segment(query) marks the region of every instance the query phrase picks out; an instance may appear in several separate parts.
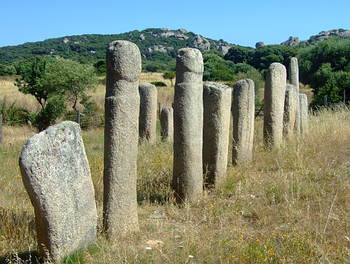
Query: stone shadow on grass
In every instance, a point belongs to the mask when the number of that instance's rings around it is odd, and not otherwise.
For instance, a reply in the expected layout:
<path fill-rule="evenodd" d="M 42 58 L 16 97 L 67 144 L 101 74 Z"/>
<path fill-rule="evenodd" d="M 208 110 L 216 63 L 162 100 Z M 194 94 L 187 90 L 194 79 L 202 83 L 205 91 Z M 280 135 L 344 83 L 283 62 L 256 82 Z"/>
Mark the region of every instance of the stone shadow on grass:
<path fill-rule="evenodd" d="M 3 256 L 0 256 L 0 264 L 10 264 L 14 263 L 29 264 L 39 264 L 43 263 L 39 261 L 39 257 L 36 251 L 29 251 L 25 252 L 21 252 L 16 254 L 16 253 L 11 254 Z"/>

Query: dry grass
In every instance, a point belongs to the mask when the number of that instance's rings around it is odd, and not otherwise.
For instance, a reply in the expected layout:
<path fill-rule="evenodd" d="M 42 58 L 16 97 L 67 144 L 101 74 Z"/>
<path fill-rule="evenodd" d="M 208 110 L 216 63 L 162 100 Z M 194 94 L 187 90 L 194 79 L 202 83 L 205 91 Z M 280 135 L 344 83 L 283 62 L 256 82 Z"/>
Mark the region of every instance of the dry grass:
<path fill-rule="evenodd" d="M 178 206 L 174 204 L 169 184 L 172 170 L 172 144 L 159 143 L 154 146 L 142 145 L 139 150 L 138 177 L 140 232 L 114 242 L 105 241 L 103 234 L 99 234 L 97 244 L 88 250 L 79 253 L 66 263 L 350 263 L 350 161 L 350 111 L 341 107 L 335 111 L 325 110 L 311 117 L 309 134 L 302 138 L 292 138 L 278 151 L 266 151 L 262 144 L 262 123 L 259 119 L 256 123 L 255 157 L 252 163 L 236 167 L 229 166 L 227 181 L 217 190 L 206 192 L 202 200 L 192 205 Z M 12 263 L 20 263 L 15 253 L 35 250 L 35 237 L 33 211 L 20 179 L 17 163 L 20 149 L 24 142 L 33 132 L 28 128 L 6 128 L 5 135 L 6 143 L 0 147 L 0 159 L 2 166 L 0 181 L 0 263 L 12 255 Z M 101 218 L 102 198 L 103 149 L 103 129 L 82 132 L 90 164 L 96 192 L 97 203 Z M 164 212 L 166 217 L 158 220 L 150 217 L 156 209 Z M 150 240 L 160 240 L 161 242 L 151 244 Z"/>

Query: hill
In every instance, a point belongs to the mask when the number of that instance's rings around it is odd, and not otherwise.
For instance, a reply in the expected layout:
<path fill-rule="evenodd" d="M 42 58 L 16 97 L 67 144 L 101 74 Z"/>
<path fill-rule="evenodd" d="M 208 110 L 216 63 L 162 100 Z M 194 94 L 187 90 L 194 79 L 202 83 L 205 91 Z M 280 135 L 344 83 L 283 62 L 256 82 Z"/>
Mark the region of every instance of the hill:
<path fill-rule="evenodd" d="M 315 35 L 311 36 L 308 40 L 302 41 L 297 37 L 292 37 L 294 36 L 289 37 L 289 39 L 281 43 L 281 45 L 290 46 L 307 46 L 314 45 L 321 41 L 328 39 L 332 37 L 342 38 L 349 39 L 350 37 L 350 30 L 340 29 L 335 29 L 333 30 L 323 31 Z"/>
<path fill-rule="evenodd" d="M 191 47 L 200 49 L 202 51 L 207 51 L 212 50 L 217 51 L 224 55 L 232 45 L 224 40 L 213 40 L 183 29 L 173 30 L 167 29 L 152 28 L 141 31 L 136 30 L 125 33 L 107 35 L 95 34 L 68 36 L 58 38 L 48 39 L 44 41 L 32 42 L 14 46 L 0 47 L 0 64 L 11 64 L 19 60 L 32 57 L 34 55 L 43 55 L 58 56 L 85 62 L 93 63 L 99 60 L 104 60 L 106 47 L 111 42 L 115 40 L 128 40 L 133 42 L 138 45 L 142 54 L 144 63 L 145 70 L 154 71 L 169 68 L 169 65 L 175 66 L 175 58 L 177 50 L 184 47 Z"/>

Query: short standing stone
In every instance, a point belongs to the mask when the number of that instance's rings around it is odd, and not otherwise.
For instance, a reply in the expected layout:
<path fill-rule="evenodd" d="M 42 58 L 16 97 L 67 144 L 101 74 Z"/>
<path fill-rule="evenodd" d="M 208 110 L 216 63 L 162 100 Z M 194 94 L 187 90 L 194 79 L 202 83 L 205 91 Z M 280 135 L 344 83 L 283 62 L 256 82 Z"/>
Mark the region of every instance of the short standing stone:
<path fill-rule="evenodd" d="M 284 127 L 283 129 L 284 135 L 288 137 L 292 135 L 294 131 L 295 127 L 296 118 L 298 103 L 298 98 L 296 88 L 294 85 L 288 84 L 286 90 L 285 96 L 284 115 Z"/>
<path fill-rule="evenodd" d="M 266 147 L 273 148 L 279 148 L 282 142 L 283 138 L 283 126 L 284 106 L 286 83 L 286 70 L 285 66 L 279 63 L 272 63 L 269 68 L 267 75 L 265 86 L 264 97 L 264 143 Z"/>
<path fill-rule="evenodd" d="M 149 83 L 144 83 L 139 85 L 140 101 L 140 105 L 139 128 L 139 134 L 140 142 L 147 142 L 152 144 L 156 142 L 156 133 L 157 111 L 157 88 L 153 85 Z"/>
<path fill-rule="evenodd" d="M 253 154 L 254 128 L 255 106 L 255 89 L 254 82 L 249 79 L 245 79 L 237 82 L 234 87 L 233 96 L 232 108 L 233 120 L 233 135 L 232 156 L 232 160 L 233 164 L 238 164 L 248 162 L 252 160 Z"/>
<path fill-rule="evenodd" d="M 170 106 L 165 106 L 167 107 L 162 107 L 160 114 L 161 135 L 162 140 L 170 142 L 173 141 L 173 135 L 174 131 L 173 122 L 174 124 L 173 117 L 173 108 Z"/>
<path fill-rule="evenodd" d="M 31 137 L 23 147 L 19 161 L 24 185 L 34 207 L 39 254 L 45 259 L 57 262 L 75 251 L 95 242 L 96 237 L 97 215 L 93 185 L 88 162 L 80 132 L 78 123 L 67 121 L 50 127 L 44 131 Z"/>
<path fill-rule="evenodd" d="M 126 41 L 114 41 L 109 46 L 107 53 L 107 69 L 105 107 L 105 130 L 104 153 L 104 220 L 104 228 L 109 239 L 115 239 L 120 236 L 139 230 L 137 210 L 137 194 L 136 190 L 137 168 L 138 141 L 139 135 L 139 110 L 140 105 L 139 86 L 139 78 L 141 71 L 141 55 L 137 46 L 133 43 Z"/>
<path fill-rule="evenodd" d="M 199 50 L 190 48 L 185 48 L 178 51 L 176 69 L 176 80 L 174 102 L 174 151 L 173 174 L 173 186 L 175 193 L 178 202 L 189 201 L 189 202 L 197 200 L 201 195 L 203 191 L 202 147 L 203 129 L 203 72 L 204 68 L 202 55 Z"/>
<path fill-rule="evenodd" d="M 309 129 L 308 118 L 308 102 L 307 95 L 305 94 L 299 94 L 300 112 L 300 130 L 301 134 L 307 134 Z"/>
<path fill-rule="evenodd" d="M 203 99 L 204 112 L 203 129 L 203 169 L 206 176 L 206 184 L 214 186 L 222 183 L 226 175 L 228 154 L 230 121 L 231 111 L 232 89 L 231 87 L 221 84 L 208 82 L 204 84 Z"/>

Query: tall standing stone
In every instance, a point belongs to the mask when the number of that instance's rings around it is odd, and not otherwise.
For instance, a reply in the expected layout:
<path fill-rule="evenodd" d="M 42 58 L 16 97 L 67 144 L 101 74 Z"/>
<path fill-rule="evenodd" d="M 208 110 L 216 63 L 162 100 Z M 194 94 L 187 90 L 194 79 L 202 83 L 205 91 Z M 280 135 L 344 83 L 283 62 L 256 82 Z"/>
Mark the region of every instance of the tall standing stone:
<path fill-rule="evenodd" d="M 152 144 L 156 142 L 156 133 L 157 111 L 157 87 L 149 83 L 144 83 L 139 85 L 140 101 L 140 105 L 139 128 L 139 136 L 140 142 L 147 142 Z"/>
<path fill-rule="evenodd" d="M 173 141 L 174 126 L 173 113 L 173 108 L 170 106 L 165 106 L 167 107 L 162 107 L 160 114 L 161 135 L 162 140 L 170 142 Z"/>
<path fill-rule="evenodd" d="M 285 66 L 279 63 L 272 63 L 269 68 L 267 75 L 265 86 L 264 97 L 264 143 L 266 147 L 273 148 L 279 148 L 282 142 L 283 136 L 283 127 L 284 105 L 286 82 L 287 75 Z"/>
<path fill-rule="evenodd" d="M 252 161 L 253 153 L 254 129 L 255 107 L 255 89 L 254 82 L 249 79 L 244 79 L 237 82 L 234 87 L 232 107 L 233 123 L 233 134 L 232 157 L 232 161 L 234 165 L 247 162 Z"/>
<path fill-rule="evenodd" d="M 178 202 L 190 201 L 189 202 L 197 200 L 201 195 L 203 191 L 202 147 L 203 129 L 203 72 L 204 68 L 202 55 L 199 50 L 190 48 L 183 48 L 178 51 L 176 69 L 176 78 L 174 102 L 174 151 L 173 174 L 173 188 Z"/>
<path fill-rule="evenodd" d="M 140 97 L 139 94 L 139 78 L 141 71 L 141 56 L 138 47 L 133 43 L 126 41 L 114 41 L 109 46 L 107 53 L 107 76 L 105 106 L 105 131 L 104 154 L 104 206 L 103 210 L 104 216 L 104 227 L 108 238 L 112 239 L 120 235 L 124 235 L 130 232 L 139 230 L 137 210 L 137 194 L 136 190 L 137 168 L 137 164 Z"/>
<path fill-rule="evenodd" d="M 95 242 L 96 237 L 97 215 L 93 185 L 88 162 L 80 132 L 78 123 L 67 121 L 51 127 L 42 132 L 31 137 L 24 146 L 20 155 L 19 163 L 22 175 L 22 180 L 34 207 L 39 254 L 46 260 L 57 262 L 75 251 Z"/>
<path fill-rule="evenodd" d="M 300 108 L 299 107 L 300 113 L 300 133 L 303 134 L 307 134 L 309 129 L 308 120 L 308 102 L 307 95 L 305 94 L 299 94 L 299 98 Z"/>
<path fill-rule="evenodd" d="M 288 137 L 292 135 L 294 131 L 295 127 L 296 118 L 298 103 L 298 94 L 294 85 L 288 84 L 286 90 L 285 96 L 284 115 L 284 125 L 283 129 L 284 135 Z"/>
<path fill-rule="evenodd" d="M 0 113 L 0 144 L 2 144 L 3 140 L 3 117 Z"/>
<path fill-rule="evenodd" d="M 298 59 L 296 57 L 292 57 L 290 61 L 289 67 L 290 83 L 296 87 L 296 90 L 299 94 L 299 72 Z"/>
<path fill-rule="evenodd" d="M 296 91 L 296 95 L 295 93 L 297 103 L 296 108 L 296 119 L 294 127 L 294 130 L 298 133 L 300 133 L 300 125 L 299 98 L 299 85 L 300 87 L 299 80 L 299 71 L 298 60 L 296 57 L 292 57 L 290 61 L 289 68 L 289 75 L 290 83 L 295 86 Z"/>
<path fill-rule="evenodd" d="M 229 140 L 230 119 L 231 113 L 232 87 L 221 84 L 208 82 L 204 84 L 203 99 L 204 112 L 203 129 L 203 169 L 206 176 L 206 184 L 213 186 L 222 183 L 225 178 L 227 167 Z"/>

